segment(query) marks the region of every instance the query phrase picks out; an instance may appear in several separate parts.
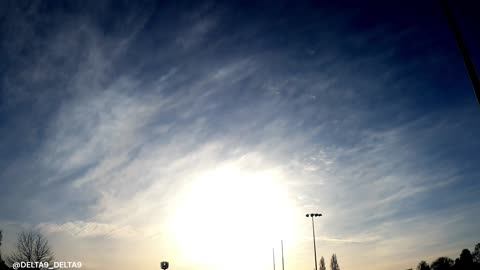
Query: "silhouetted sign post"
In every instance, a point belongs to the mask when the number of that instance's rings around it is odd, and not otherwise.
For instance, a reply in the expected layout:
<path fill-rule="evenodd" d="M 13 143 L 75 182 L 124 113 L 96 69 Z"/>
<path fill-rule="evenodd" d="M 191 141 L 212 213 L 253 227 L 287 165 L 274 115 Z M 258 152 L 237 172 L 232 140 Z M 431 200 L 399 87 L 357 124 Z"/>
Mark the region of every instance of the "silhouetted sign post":
<path fill-rule="evenodd" d="M 164 261 L 160 263 L 161 269 L 165 270 L 168 269 L 169 265 L 169 263 L 165 261 Z"/>

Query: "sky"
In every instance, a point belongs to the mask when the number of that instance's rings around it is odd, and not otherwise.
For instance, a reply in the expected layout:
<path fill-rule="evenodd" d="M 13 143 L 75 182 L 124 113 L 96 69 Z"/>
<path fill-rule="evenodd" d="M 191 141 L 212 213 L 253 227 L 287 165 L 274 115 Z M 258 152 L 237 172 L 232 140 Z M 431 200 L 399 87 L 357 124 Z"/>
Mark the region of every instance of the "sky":
<path fill-rule="evenodd" d="M 336 4 L 320 1 L 164 1 L 1 1 L 0 16 L 0 227 L 4 236 L 2 255 L 9 255 L 21 230 L 37 230 L 47 237 L 57 261 L 81 261 L 84 269 L 159 269 L 160 261 L 170 261 L 170 269 L 272 269 L 272 248 L 280 268 L 280 240 L 284 244 L 285 269 L 314 269 L 312 224 L 306 213 L 323 213 L 315 219 L 317 254 L 328 262 L 335 252 L 341 269 L 414 269 L 420 260 L 431 261 L 440 256 L 458 257 L 463 248 L 472 249 L 480 240 L 480 172 L 478 168 L 480 147 L 480 111 L 460 54 L 437 1 L 359 2 Z M 473 1 L 449 1 L 478 70 L 480 63 L 480 40 L 474 25 L 480 24 Z"/>

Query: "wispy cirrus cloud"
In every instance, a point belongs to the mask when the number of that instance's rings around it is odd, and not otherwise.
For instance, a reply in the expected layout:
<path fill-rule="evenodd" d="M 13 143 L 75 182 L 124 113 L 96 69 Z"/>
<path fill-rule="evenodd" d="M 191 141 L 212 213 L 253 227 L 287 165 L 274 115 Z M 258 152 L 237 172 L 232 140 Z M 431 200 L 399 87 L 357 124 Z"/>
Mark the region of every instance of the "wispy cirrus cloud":
<path fill-rule="evenodd" d="M 109 224 L 97 223 L 90 223 L 78 221 L 76 222 L 69 222 L 61 224 L 57 224 L 41 223 L 35 227 L 40 230 L 49 234 L 54 233 L 67 233 L 73 236 L 81 238 L 84 237 L 99 237 L 128 238 L 138 238 L 142 236 L 137 232 L 134 228 L 126 226 L 121 227 Z"/>

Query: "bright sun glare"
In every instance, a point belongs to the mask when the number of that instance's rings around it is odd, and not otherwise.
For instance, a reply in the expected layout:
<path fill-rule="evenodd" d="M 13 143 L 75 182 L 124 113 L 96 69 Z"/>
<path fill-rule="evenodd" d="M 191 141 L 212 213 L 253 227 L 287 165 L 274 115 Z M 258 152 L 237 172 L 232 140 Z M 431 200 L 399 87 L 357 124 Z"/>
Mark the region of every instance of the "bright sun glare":
<path fill-rule="evenodd" d="M 292 200 L 288 198 L 287 188 L 281 184 L 282 178 L 281 172 L 275 169 L 248 171 L 237 165 L 226 165 L 201 174 L 197 177 L 184 193 L 180 195 L 170 227 L 176 246 L 184 259 L 196 264 L 212 266 L 219 269 L 230 268 L 245 268 L 247 261 L 250 266 L 263 266 L 271 263 L 270 255 L 274 245 L 282 239 L 291 239 L 296 229 L 295 218 L 298 214 Z M 238 258 L 244 258 L 245 262 L 241 263 Z"/>

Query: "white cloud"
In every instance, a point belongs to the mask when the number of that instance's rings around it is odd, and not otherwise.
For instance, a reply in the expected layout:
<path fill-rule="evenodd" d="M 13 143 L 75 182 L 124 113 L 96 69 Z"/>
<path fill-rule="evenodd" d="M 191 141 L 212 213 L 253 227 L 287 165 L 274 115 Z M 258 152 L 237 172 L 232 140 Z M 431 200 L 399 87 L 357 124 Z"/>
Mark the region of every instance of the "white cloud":
<path fill-rule="evenodd" d="M 143 234 L 130 226 L 120 226 L 112 224 L 98 223 L 92 222 L 74 221 L 76 222 L 69 222 L 61 224 L 49 223 L 41 223 L 36 226 L 39 230 L 49 234 L 54 233 L 66 233 L 79 238 L 88 237 L 96 237 L 103 236 L 115 238 L 131 238 L 129 239 L 142 238 Z"/>

